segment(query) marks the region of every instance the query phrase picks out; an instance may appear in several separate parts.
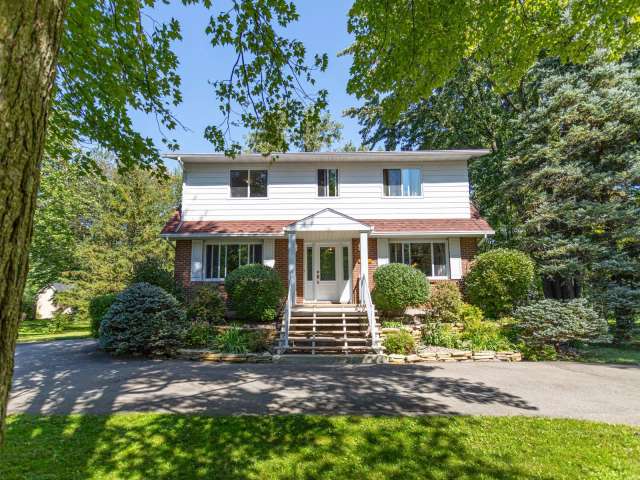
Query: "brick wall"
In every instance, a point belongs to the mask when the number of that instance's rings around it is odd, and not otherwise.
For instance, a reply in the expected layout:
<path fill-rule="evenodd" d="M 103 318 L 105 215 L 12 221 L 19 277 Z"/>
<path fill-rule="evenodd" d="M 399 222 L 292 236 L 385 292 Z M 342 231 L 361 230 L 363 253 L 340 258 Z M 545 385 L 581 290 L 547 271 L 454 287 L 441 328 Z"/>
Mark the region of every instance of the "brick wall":
<path fill-rule="evenodd" d="M 352 241 L 352 263 L 353 267 L 352 274 L 353 283 L 352 288 L 352 298 L 354 302 L 359 301 L 359 281 L 361 273 L 360 258 L 360 239 L 355 237 Z M 374 282 L 373 275 L 378 265 L 377 244 L 377 239 L 368 238 L 368 279 L 369 289 L 372 290 L 374 286 Z"/>
<path fill-rule="evenodd" d="M 188 296 L 188 292 L 191 286 L 190 276 L 191 278 L 191 254 L 192 244 L 191 240 L 176 240 L 175 245 L 175 256 L 174 273 L 176 285 L 184 290 L 186 295 Z"/>
<path fill-rule="evenodd" d="M 461 237 L 460 240 L 461 255 L 462 265 L 462 272 L 463 276 L 469 271 L 470 265 L 472 261 L 476 255 L 478 250 L 478 245 L 479 239 L 472 237 Z"/>
<path fill-rule="evenodd" d="M 288 239 L 275 239 L 275 261 L 274 268 L 278 273 L 286 289 L 288 289 Z M 296 242 L 296 302 L 303 303 L 304 291 L 304 241 L 301 239 L 297 239 Z"/>

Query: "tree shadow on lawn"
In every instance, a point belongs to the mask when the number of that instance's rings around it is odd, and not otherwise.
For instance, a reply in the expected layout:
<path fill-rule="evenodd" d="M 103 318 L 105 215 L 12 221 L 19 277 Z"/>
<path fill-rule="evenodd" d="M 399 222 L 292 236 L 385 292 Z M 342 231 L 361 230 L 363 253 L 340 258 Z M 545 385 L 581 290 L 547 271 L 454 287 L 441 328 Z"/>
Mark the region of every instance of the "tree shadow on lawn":
<path fill-rule="evenodd" d="M 538 410 L 521 398 L 488 385 L 459 378 L 437 377 L 429 374 L 440 367 L 431 366 L 385 365 L 332 366 L 306 365 L 302 366 L 257 364 L 246 365 L 212 364 L 185 361 L 114 358 L 96 350 L 94 342 L 59 342 L 46 345 L 23 345 L 18 351 L 10 411 L 38 414 L 69 413 L 160 412 L 225 415 L 234 414 L 287 414 L 298 413 L 321 414 L 394 415 L 457 414 L 450 404 L 494 404 L 503 406 L 514 414 Z"/>
<path fill-rule="evenodd" d="M 265 478 L 290 479 L 346 478 L 435 479 L 484 478 L 503 479 L 552 478 L 529 473 L 514 465 L 507 453 L 498 455 L 477 449 L 473 451 L 467 448 L 469 431 L 479 427 L 476 420 L 467 417 L 465 429 L 459 429 L 457 419 L 448 417 L 381 418 L 302 416 L 246 416 L 222 417 L 179 416 L 162 414 L 133 416 L 40 416 L 20 415 L 10 419 L 6 463 L 0 461 L 0 473 L 3 478 L 81 478 L 184 479 L 203 478 L 232 479 Z"/>
<path fill-rule="evenodd" d="M 0 461 L 0 478 L 15 478 L 186 478 L 280 478 L 284 479 L 349 478 L 432 479 L 441 478 L 531 478 L 528 474 L 511 465 L 509 455 L 472 451 L 464 443 L 477 420 L 466 417 L 466 428 L 457 428 L 454 417 L 381 418 L 278 415 L 296 413 L 378 415 L 449 415 L 456 412 L 437 398 L 450 397 L 460 402 L 484 404 L 494 403 L 522 411 L 536 410 L 522 399 L 476 381 L 428 375 L 438 367 L 375 365 L 348 366 L 220 365 L 184 361 L 113 358 L 97 350 L 93 341 L 21 345 L 18 350 L 10 410 L 33 414 L 70 413 L 161 412 L 244 416 L 222 417 L 159 415 L 121 416 L 47 416 L 17 415 L 10 420 L 5 460 Z"/>

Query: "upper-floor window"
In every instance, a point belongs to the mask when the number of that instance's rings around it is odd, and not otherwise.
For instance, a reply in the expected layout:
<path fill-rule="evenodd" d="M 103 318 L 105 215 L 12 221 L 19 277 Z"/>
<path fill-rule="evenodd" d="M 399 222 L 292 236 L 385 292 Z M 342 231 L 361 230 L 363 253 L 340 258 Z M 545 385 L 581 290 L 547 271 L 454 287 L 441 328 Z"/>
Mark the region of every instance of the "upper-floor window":
<path fill-rule="evenodd" d="M 403 263 L 414 267 L 420 270 L 429 277 L 436 278 L 442 278 L 447 277 L 447 263 L 446 242 L 432 241 L 434 242 L 389 242 L 389 258 L 391 263 Z"/>
<path fill-rule="evenodd" d="M 421 196 L 421 172 L 419 168 L 399 168 L 395 169 L 383 169 L 384 196 L 400 197 Z"/>
<path fill-rule="evenodd" d="M 232 271 L 243 265 L 257 263 L 262 263 L 263 257 L 262 244 L 257 243 L 241 244 L 221 244 L 206 244 L 205 249 L 205 278 L 218 280 L 223 279 Z"/>
<path fill-rule="evenodd" d="M 317 174 L 318 192 L 318 196 L 323 197 L 338 197 L 338 169 L 318 169 Z"/>
<path fill-rule="evenodd" d="M 230 181 L 231 197 L 267 197 L 267 191 L 268 175 L 267 170 L 230 170 Z"/>

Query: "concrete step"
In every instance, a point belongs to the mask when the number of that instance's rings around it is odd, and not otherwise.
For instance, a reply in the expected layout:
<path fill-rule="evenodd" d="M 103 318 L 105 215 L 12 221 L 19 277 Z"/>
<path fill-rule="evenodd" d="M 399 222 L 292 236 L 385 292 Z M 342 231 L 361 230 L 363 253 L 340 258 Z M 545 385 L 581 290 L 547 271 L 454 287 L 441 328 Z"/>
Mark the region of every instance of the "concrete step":
<path fill-rule="evenodd" d="M 289 354 L 298 351 L 313 351 L 320 352 L 343 351 L 341 352 L 350 351 L 354 351 L 365 352 L 372 351 L 371 346 L 350 346 L 346 347 L 342 346 L 296 346 L 291 346 L 286 350 Z"/>
<path fill-rule="evenodd" d="M 322 342 L 359 343 L 367 342 L 370 340 L 362 337 L 346 337 L 348 338 L 340 337 L 318 336 L 313 337 L 313 336 L 306 337 L 298 336 L 295 337 L 289 336 L 289 342 Z"/>

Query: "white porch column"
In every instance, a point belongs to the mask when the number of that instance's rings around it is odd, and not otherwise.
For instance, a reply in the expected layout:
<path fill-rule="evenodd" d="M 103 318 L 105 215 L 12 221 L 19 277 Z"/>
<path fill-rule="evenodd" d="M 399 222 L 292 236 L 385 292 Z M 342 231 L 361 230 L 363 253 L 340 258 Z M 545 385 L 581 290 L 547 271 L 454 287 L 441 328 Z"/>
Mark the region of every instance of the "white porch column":
<path fill-rule="evenodd" d="M 289 293 L 290 297 L 289 298 L 291 305 L 295 305 L 296 301 L 296 235 L 295 231 L 288 232 L 288 273 Z"/>
<path fill-rule="evenodd" d="M 360 257 L 361 273 L 361 277 L 368 278 L 368 233 L 364 232 L 360 232 Z"/>

